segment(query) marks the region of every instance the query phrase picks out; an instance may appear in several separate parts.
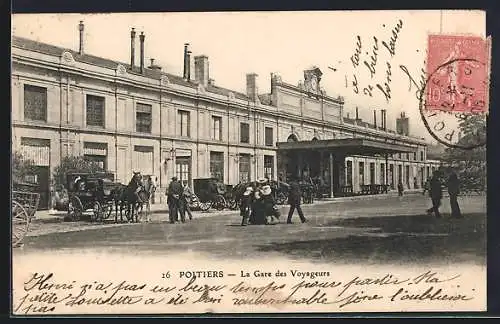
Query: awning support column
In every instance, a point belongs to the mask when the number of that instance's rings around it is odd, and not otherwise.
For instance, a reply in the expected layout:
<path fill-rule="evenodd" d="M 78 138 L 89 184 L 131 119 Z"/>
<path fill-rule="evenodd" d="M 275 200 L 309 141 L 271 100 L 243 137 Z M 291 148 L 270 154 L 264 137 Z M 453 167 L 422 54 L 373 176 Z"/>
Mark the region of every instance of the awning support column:
<path fill-rule="evenodd" d="M 333 198 L 334 196 L 334 172 L 333 159 L 333 155 L 331 151 L 329 154 L 330 169 L 329 167 L 330 181 L 330 198 Z"/>

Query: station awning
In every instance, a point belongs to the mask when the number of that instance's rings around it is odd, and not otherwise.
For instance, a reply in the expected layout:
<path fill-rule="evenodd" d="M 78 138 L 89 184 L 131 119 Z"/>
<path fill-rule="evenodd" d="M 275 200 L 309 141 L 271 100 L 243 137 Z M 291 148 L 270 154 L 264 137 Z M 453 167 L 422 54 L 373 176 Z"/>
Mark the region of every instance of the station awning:
<path fill-rule="evenodd" d="M 346 139 L 316 140 L 308 141 L 286 142 L 281 142 L 277 143 L 278 150 L 299 150 L 304 151 L 311 150 L 332 151 L 345 153 L 347 155 L 368 155 L 381 154 L 408 153 L 414 152 L 417 150 L 417 146 L 406 145 L 395 143 L 391 141 L 384 141 L 359 138 L 350 138 Z"/>

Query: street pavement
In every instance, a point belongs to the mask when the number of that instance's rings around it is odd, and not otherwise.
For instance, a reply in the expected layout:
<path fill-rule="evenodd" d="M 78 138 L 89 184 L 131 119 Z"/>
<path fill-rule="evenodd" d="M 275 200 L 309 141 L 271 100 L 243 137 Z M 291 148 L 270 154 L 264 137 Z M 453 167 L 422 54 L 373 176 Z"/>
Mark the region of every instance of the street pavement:
<path fill-rule="evenodd" d="M 38 251 L 55 251 L 62 250 L 76 252 L 95 251 L 124 253 L 142 255 L 148 254 L 165 255 L 181 251 L 193 251 L 207 253 L 219 259 L 284 256 L 288 258 L 351 263 L 383 263 L 470 262 L 484 265 L 486 252 L 486 198 L 482 196 L 459 197 L 459 202 L 464 215 L 464 219 L 451 219 L 449 202 L 446 197 L 441 208 L 444 218 L 438 219 L 426 214 L 425 210 L 430 206 L 429 197 L 414 194 L 401 197 L 390 195 L 370 199 L 334 201 L 328 201 L 302 206 L 309 223 L 300 224 L 298 214 L 293 215 L 295 224 L 289 225 L 285 224 L 288 205 L 281 208 L 281 224 L 240 227 L 241 219 L 237 211 L 211 212 L 207 213 L 195 212 L 193 220 L 183 224 L 168 224 L 168 214 L 158 211 L 152 215 L 152 222 L 135 224 L 91 224 L 87 222 L 62 222 L 52 223 L 35 221 L 21 248 L 14 249 L 14 255 L 34 253 Z"/>

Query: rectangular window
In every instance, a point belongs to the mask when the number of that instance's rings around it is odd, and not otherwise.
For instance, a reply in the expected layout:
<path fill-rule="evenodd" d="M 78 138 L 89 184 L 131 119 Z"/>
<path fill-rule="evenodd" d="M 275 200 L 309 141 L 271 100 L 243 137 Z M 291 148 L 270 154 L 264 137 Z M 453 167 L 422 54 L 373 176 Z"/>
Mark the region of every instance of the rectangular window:
<path fill-rule="evenodd" d="M 346 185 L 348 186 L 352 186 L 353 168 L 352 161 L 347 161 L 346 172 Z"/>
<path fill-rule="evenodd" d="M 402 158 L 402 154 L 400 153 L 398 153 L 398 159 L 401 159 Z"/>
<path fill-rule="evenodd" d="M 214 116 L 212 116 L 212 139 L 216 141 L 221 141 L 222 139 L 222 117 Z"/>
<path fill-rule="evenodd" d="M 420 160 L 423 161 L 424 161 L 424 152 L 422 151 L 420 151 Z"/>
<path fill-rule="evenodd" d="M 370 165 L 370 184 L 375 184 L 375 163 L 371 162 Z"/>
<path fill-rule="evenodd" d="M 364 185 L 365 184 L 364 173 L 364 162 L 359 162 L 359 183 L 360 185 Z"/>
<path fill-rule="evenodd" d="M 43 121 L 47 121 L 47 88 L 29 85 L 24 85 L 24 117 L 26 120 Z"/>
<path fill-rule="evenodd" d="M 386 167 L 385 169 L 385 164 L 381 163 L 380 166 L 380 174 L 379 178 L 380 180 L 380 184 L 386 184 L 385 177 Z"/>
<path fill-rule="evenodd" d="M 107 145 L 108 144 L 104 143 L 84 142 L 84 151 L 83 151 L 85 159 L 90 160 L 95 162 L 104 170 L 108 169 L 107 168 Z"/>
<path fill-rule="evenodd" d="M 210 152 L 210 174 L 212 178 L 216 178 L 218 180 L 222 182 L 224 181 L 224 153 L 222 152 L 212 152 L 214 151 Z"/>
<path fill-rule="evenodd" d="M 243 143 L 249 143 L 250 141 L 249 123 L 240 123 L 240 142 Z"/>
<path fill-rule="evenodd" d="M 86 95 L 86 122 L 87 126 L 105 127 L 105 98 L 103 97 L 91 95 Z"/>
<path fill-rule="evenodd" d="M 251 178 L 250 169 L 251 171 L 250 154 L 240 154 L 239 159 L 239 180 L 242 182 L 249 182 Z"/>
<path fill-rule="evenodd" d="M 428 165 L 426 168 L 426 174 L 427 178 L 431 176 L 430 172 L 430 168 Z"/>
<path fill-rule="evenodd" d="M 402 171 L 403 173 L 402 169 L 402 165 L 398 165 L 398 183 L 403 181 L 403 176 Z"/>
<path fill-rule="evenodd" d="M 414 152 L 413 155 L 413 160 L 415 160 L 416 162 L 417 158 L 417 152 Z"/>
<path fill-rule="evenodd" d="M 191 182 L 191 157 L 176 157 L 176 175 L 178 179 L 183 185 L 190 184 Z"/>
<path fill-rule="evenodd" d="M 178 113 L 178 121 L 177 125 L 178 129 L 178 135 L 184 137 L 190 137 L 190 112 L 188 111 L 179 110 Z"/>
<path fill-rule="evenodd" d="M 136 106 L 136 132 L 147 133 L 151 133 L 152 123 L 152 106 L 148 104 L 137 103 Z"/>
<path fill-rule="evenodd" d="M 273 179 L 274 177 L 274 156 L 265 155 L 264 158 L 264 176 L 269 179 Z"/>
<path fill-rule="evenodd" d="M 406 166 L 405 169 L 405 177 L 406 175 L 405 179 L 407 188 L 411 187 L 410 186 L 410 170 L 409 166 Z"/>
<path fill-rule="evenodd" d="M 274 145 L 273 132 L 273 128 L 271 127 L 265 127 L 265 145 L 268 146 L 272 146 Z"/>
<path fill-rule="evenodd" d="M 394 175 L 394 166 L 392 163 L 389 168 L 389 174 L 391 187 L 393 190 L 396 186 L 395 181 L 396 179 Z"/>

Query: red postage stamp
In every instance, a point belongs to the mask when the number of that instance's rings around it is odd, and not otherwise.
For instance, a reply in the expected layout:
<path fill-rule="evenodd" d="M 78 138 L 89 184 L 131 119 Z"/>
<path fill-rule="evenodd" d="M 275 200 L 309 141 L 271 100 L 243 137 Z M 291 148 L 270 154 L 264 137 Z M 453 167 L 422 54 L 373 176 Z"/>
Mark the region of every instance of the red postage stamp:
<path fill-rule="evenodd" d="M 429 35 L 428 40 L 427 74 L 428 78 L 425 95 L 425 106 L 427 110 L 436 110 L 452 112 L 463 112 L 482 113 L 488 111 L 489 95 L 490 38 L 486 39 L 475 36 Z"/>

